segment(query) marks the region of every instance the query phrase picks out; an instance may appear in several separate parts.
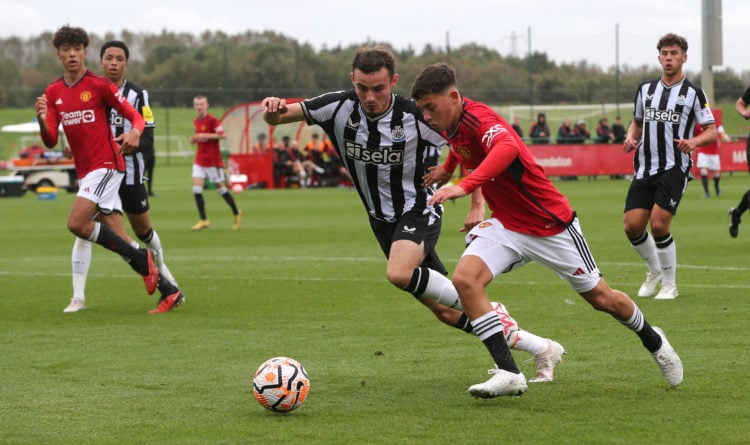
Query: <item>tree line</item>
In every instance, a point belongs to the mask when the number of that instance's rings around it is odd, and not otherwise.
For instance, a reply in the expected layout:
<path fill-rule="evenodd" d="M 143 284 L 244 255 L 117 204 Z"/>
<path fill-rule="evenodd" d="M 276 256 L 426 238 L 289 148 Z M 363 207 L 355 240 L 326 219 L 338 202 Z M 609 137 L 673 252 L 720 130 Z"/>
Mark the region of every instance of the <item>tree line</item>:
<path fill-rule="evenodd" d="M 350 88 L 349 72 L 353 53 L 358 46 L 378 43 L 390 46 L 387 42 L 369 42 L 316 50 L 310 45 L 271 31 L 253 32 L 231 35 L 220 32 L 206 32 L 199 35 L 163 31 L 158 34 L 122 32 L 102 35 L 91 34 L 87 65 L 89 69 L 99 72 L 99 48 L 106 40 L 117 39 L 127 43 L 131 52 L 127 78 L 149 90 L 154 105 L 163 107 L 190 106 L 196 94 L 207 94 L 212 104 L 226 107 L 239 103 L 259 100 L 270 95 L 286 97 L 312 97 L 322 92 Z M 489 103 L 507 105 L 562 104 L 590 104 L 630 102 L 640 81 L 658 77 L 660 73 L 659 65 L 634 67 L 625 64 L 617 70 L 613 67 L 605 69 L 582 60 L 578 62 L 557 64 L 543 52 L 534 52 L 523 57 L 503 56 L 493 49 L 475 44 L 466 44 L 455 49 L 427 45 L 419 51 L 411 47 L 404 49 L 393 48 L 400 80 L 395 91 L 408 95 L 411 83 L 421 68 L 429 63 L 448 62 L 456 67 L 462 92 L 469 97 Z M 49 83 L 60 76 L 62 71 L 51 42 L 53 32 L 45 32 L 37 36 L 24 39 L 13 37 L 0 40 L 0 108 L 29 107 Z M 750 72 L 738 73 L 729 68 L 715 74 L 715 103 L 734 102 L 750 81 Z M 700 73 L 688 72 L 689 79 L 700 85 Z"/>

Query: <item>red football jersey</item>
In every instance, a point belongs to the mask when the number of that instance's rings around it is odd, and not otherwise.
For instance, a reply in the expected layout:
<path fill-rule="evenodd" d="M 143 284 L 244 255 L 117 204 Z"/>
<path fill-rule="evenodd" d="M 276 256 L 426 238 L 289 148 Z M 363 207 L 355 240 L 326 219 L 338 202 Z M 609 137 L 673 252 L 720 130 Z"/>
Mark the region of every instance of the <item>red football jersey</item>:
<path fill-rule="evenodd" d="M 458 184 L 469 194 L 480 187 L 494 218 L 499 219 L 508 230 L 535 236 L 550 236 L 561 232 L 573 219 L 573 211 L 566 197 L 558 191 L 535 160 L 531 152 L 507 122 L 487 105 L 464 98 L 462 115 L 457 133 L 451 137 L 446 133 L 442 134 L 450 144 L 451 150 L 443 168 L 452 173 L 459 161 L 465 168 L 474 170 Z"/>
<path fill-rule="evenodd" d="M 107 78 L 94 74 L 87 70 L 81 78 L 74 85 L 68 85 L 62 77 L 48 86 L 45 91 L 47 102 L 47 132 L 39 132 L 46 146 L 52 148 L 57 144 L 59 135 L 58 126 L 62 124 L 68 143 L 73 153 L 77 176 L 82 178 L 91 171 L 101 168 L 114 169 L 122 172 L 125 168 L 119 145 L 114 139 L 108 119 L 110 109 L 114 108 L 142 132 L 145 126 L 143 118 L 119 92 L 116 86 Z"/>
<path fill-rule="evenodd" d="M 710 144 L 703 146 L 697 148 L 696 152 L 713 155 L 718 155 L 719 153 L 721 141 L 721 134 L 724 130 L 722 124 L 722 109 L 711 109 L 711 110 L 714 117 L 717 130 L 717 139 Z M 696 124 L 694 132 L 694 137 L 696 137 L 704 132 L 700 124 Z"/>
<path fill-rule="evenodd" d="M 197 149 L 195 159 L 195 164 L 204 167 L 223 167 L 224 165 L 220 150 L 220 144 L 219 140 L 213 139 L 205 141 L 197 142 Z M 202 118 L 196 118 L 194 121 L 195 133 L 211 133 L 224 134 L 224 130 L 220 121 L 214 116 L 209 114 Z"/>

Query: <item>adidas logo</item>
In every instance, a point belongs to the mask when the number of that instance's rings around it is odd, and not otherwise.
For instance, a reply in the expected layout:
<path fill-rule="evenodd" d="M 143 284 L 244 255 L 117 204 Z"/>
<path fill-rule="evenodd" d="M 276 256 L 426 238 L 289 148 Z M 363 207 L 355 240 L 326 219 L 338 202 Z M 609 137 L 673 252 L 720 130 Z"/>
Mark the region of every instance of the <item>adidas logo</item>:
<path fill-rule="evenodd" d="M 585 274 L 586 272 L 580 267 L 576 269 L 576 270 L 573 274 L 573 276 L 580 276 Z"/>
<path fill-rule="evenodd" d="M 55 103 L 55 105 L 62 105 L 63 101 L 62 103 L 61 97 L 60 99 L 59 97 Z"/>

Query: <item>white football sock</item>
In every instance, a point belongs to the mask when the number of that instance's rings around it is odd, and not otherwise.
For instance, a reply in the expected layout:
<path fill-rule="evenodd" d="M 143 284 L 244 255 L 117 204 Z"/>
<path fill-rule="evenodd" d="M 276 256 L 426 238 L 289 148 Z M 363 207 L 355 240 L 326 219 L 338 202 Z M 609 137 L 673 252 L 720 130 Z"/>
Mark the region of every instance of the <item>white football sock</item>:
<path fill-rule="evenodd" d="M 157 232 L 152 229 L 152 236 L 150 240 L 147 244 L 147 247 L 151 250 L 154 255 L 154 259 L 161 275 L 177 287 L 179 287 L 174 277 L 164 261 L 163 250 L 161 246 L 160 239 Z"/>
<path fill-rule="evenodd" d="M 92 242 L 76 237 L 72 251 L 71 259 L 72 267 L 73 298 L 85 300 L 85 289 L 87 277 L 92 255 Z"/>
<path fill-rule="evenodd" d="M 646 232 L 647 239 L 643 242 L 637 245 L 633 245 L 631 244 L 634 249 L 647 263 L 651 273 L 658 273 L 661 269 L 661 265 L 653 237 Z"/>
<path fill-rule="evenodd" d="M 673 239 L 672 241 L 667 247 L 656 249 L 661 266 L 661 270 L 663 274 L 663 278 L 662 283 L 674 285 L 676 282 L 676 244 Z"/>
<path fill-rule="evenodd" d="M 435 270 L 427 269 L 429 272 L 429 278 L 425 289 L 422 295 L 427 296 L 435 300 L 442 305 L 462 311 L 463 311 L 458 294 L 450 279 Z"/>
<path fill-rule="evenodd" d="M 522 351 L 527 352 L 533 355 L 537 355 L 546 351 L 549 347 L 549 340 L 538 336 L 530 332 L 520 329 L 518 330 L 518 339 L 513 348 Z"/>

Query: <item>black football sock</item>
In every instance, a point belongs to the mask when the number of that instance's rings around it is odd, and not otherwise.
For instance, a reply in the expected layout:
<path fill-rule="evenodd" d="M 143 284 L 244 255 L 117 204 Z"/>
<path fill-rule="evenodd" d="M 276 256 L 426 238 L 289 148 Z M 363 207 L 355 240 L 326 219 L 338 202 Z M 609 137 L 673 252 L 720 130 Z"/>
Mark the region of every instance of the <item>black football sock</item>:
<path fill-rule="evenodd" d="M 105 224 L 95 223 L 99 225 L 98 235 L 94 242 L 101 245 L 107 249 L 117 253 L 125 259 L 135 271 L 142 275 L 148 274 L 148 265 L 145 256 L 145 250 L 137 249 L 125 240 L 119 237 Z"/>
<path fill-rule="evenodd" d="M 199 216 L 201 220 L 206 220 L 205 204 L 203 194 L 201 193 L 194 193 L 195 200 L 197 208 L 199 212 Z"/>
<path fill-rule="evenodd" d="M 228 191 L 221 195 L 230 207 L 232 209 L 233 215 L 237 215 L 239 212 L 234 199 L 232 195 Z"/>
<path fill-rule="evenodd" d="M 517 366 L 504 336 L 504 327 L 496 311 L 492 311 L 476 319 L 471 321 L 474 331 L 486 346 L 498 368 L 507 371 L 518 374 L 520 371 Z"/>
<path fill-rule="evenodd" d="M 462 313 L 458 321 L 454 326 L 455 327 L 462 330 L 467 333 L 474 333 L 473 328 L 469 320 L 467 315 Z"/>

